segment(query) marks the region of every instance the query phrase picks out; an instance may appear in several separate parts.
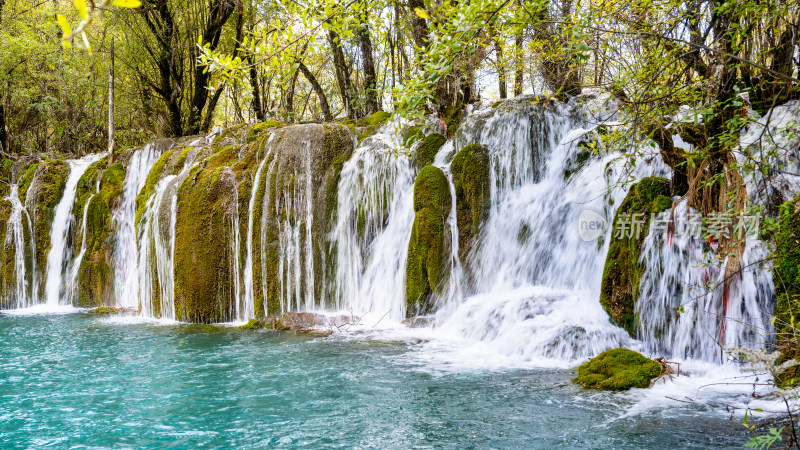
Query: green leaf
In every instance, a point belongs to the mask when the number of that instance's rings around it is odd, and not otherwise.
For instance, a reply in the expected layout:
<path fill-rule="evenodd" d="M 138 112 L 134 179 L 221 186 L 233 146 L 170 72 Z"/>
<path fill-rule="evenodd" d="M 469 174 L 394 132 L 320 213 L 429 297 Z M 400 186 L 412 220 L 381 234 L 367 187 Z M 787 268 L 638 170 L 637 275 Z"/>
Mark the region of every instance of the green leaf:
<path fill-rule="evenodd" d="M 137 8 L 141 6 L 141 0 L 111 0 L 111 4 L 119 7 L 128 8 Z"/>
<path fill-rule="evenodd" d="M 87 6 L 85 0 L 73 0 L 73 3 L 79 14 L 81 18 L 85 21 L 88 19 L 88 11 Z"/>

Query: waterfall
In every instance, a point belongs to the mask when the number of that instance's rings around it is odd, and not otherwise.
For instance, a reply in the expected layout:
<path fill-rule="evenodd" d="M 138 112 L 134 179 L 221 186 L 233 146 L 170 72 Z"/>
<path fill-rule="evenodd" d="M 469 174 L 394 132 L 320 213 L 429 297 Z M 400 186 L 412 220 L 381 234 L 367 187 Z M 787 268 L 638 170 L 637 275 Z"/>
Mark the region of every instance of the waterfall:
<path fill-rule="evenodd" d="M 771 271 L 755 264 L 766 259 L 769 253 L 765 245 L 756 239 L 749 237 L 739 265 L 743 268 L 741 278 L 733 278 L 727 284 L 725 267 L 728 261 L 708 249 L 701 237 L 680 226 L 682 218 L 692 216 L 699 219 L 699 213 L 688 208 L 683 200 L 676 208 L 675 215 L 676 230 L 672 233 L 652 227 L 645 240 L 641 261 L 645 267 L 635 310 L 640 322 L 639 337 L 650 351 L 681 359 L 691 358 L 709 361 L 721 361 L 726 357 L 721 347 L 749 346 L 759 348 L 768 341 L 772 328 L 766 312 L 772 310 L 773 285 Z M 660 221 L 669 221 L 670 210 L 660 214 Z"/>
<path fill-rule="evenodd" d="M 464 283 L 463 269 L 459 252 L 459 236 L 457 218 L 457 202 L 455 186 L 451 169 L 450 164 L 455 153 L 453 141 L 447 141 L 437 153 L 433 165 L 440 168 L 445 175 L 448 181 L 451 198 L 451 208 L 447 223 L 448 231 L 446 234 L 449 238 L 450 243 L 449 247 L 450 253 L 448 260 L 449 264 L 449 274 L 446 285 L 439 299 L 439 303 L 445 305 L 460 302 L 463 296 L 462 288 Z"/>
<path fill-rule="evenodd" d="M 634 174 L 626 172 L 618 154 L 587 155 L 584 163 L 575 168 L 575 163 L 586 150 L 579 144 L 596 139 L 596 128 L 583 109 L 564 105 L 532 106 L 517 98 L 490 112 L 478 111 L 458 131 L 455 142 L 458 149 L 469 143 L 480 143 L 490 151 L 490 214 L 476 242 L 476 248 L 469 263 L 475 279 L 463 301 L 445 305 L 435 314 L 439 333 L 487 344 L 501 354 L 550 363 L 570 364 L 609 348 L 632 343 L 625 332 L 610 324 L 598 301 L 600 285 L 610 229 L 596 241 L 584 242 L 578 233 L 579 215 L 587 210 L 606 217 L 613 217 L 615 205 L 619 205 L 626 194 L 625 180 L 652 175 L 666 175 L 668 170 L 654 151 L 643 149 L 650 164 L 637 164 Z"/>
<path fill-rule="evenodd" d="M 377 134 L 364 140 L 343 167 L 338 187 L 337 220 L 330 239 L 337 243 L 335 286 L 333 290 L 333 308 L 340 310 L 351 309 L 356 312 L 374 312 L 380 315 L 386 314 L 388 320 L 399 321 L 405 318 L 405 278 L 408 244 L 414 219 L 413 198 L 414 172 L 407 157 L 398 157 L 396 153 L 401 147 L 401 137 L 392 132 L 392 123 Z"/>
<path fill-rule="evenodd" d="M 50 240 L 51 246 L 47 259 L 45 293 L 47 307 L 54 307 L 59 305 L 64 297 L 65 292 L 64 277 L 64 272 L 70 267 L 73 251 L 69 244 L 70 232 L 74 223 L 74 218 L 72 214 L 72 210 L 75 200 L 78 182 L 88 168 L 103 157 L 103 154 L 94 154 L 75 160 L 69 160 L 70 171 L 66 181 L 63 195 L 56 207 L 50 233 Z"/>
<path fill-rule="evenodd" d="M 306 311 L 315 309 L 314 287 L 315 283 L 312 234 L 313 220 L 313 193 L 314 189 L 311 168 L 311 151 L 309 138 L 305 136 L 305 141 L 301 143 L 303 150 L 300 155 L 302 167 L 301 171 L 294 169 L 291 177 L 283 180 L 283 185 L 275 187 L 276 197 L 275 211 L 279 218 L 277 225 L 279 248 L 278 272 L 280 287 L 279 294 L 281 311 Z"/>
<path fill-rule="evenodd" d="M 248 206 L 248 222 L 246 248 L 246 257 L 244 271 L 244 297 L 240 300 L 240 305 L 237 310 L 237 320 L 242 321 L 255 317 L 253 262 L 253 222 L 256 199 L 261 181 L 262 173 L 271 153 L 271 145 L 274 135 L 271 133 L 266 144 L 266 153 L 257 168 L 252 185 L 252 190 Z M 267 191 L 264 196 L 269 196 Z M 261 253 L 266 253 L 264 248 Z"/>
<path fill-rule="evenodd" d="M 177 218 L 177 201 L 178 189 L 193 167 L 198 151 L 195 149 L 188 152 L 183 167 L 177 175 L 169 175 L 160 179 L 154 188 L 154 192 L 148 199 L 141 218 L 138 243 L 138 276 L 140 312 L 143 317 L 156 317 L 175 320 L 174 295 L 174 269 L 175 229 Z M 154 293 L 158 293 L 158 309 L 154 308 Z"/>
<path fill-rule="evenodd" d="M 153 142 L 134 152 L 128 164 L 123 185 L 123 192 L 120 206 L 112 212 L 115 226 L 114 273 L 115 278 L 114 283 L 116 301 L 120 306 L 128 308 L 137 308 L 139 304 L 138 267 L 137 269 L 138 255 L 136 236 L 136 198 L 144 186 L 151 170 L 161 154 L 158 148 Z"/>
<path fill-rule="evenodd" d="M 32 306 L 38 303 L 38 292 L 35 271 L 35 243 L 32 232 L 33 228 L 30 216 L 20 201 L 17 184 L 11 184 L 9 196 L 5 199 L 11 203 L 12 209 L 6 225 L 6 233 L 4 244 L 6 248 L 13 245 L 14 257 L 14 288 L 10 293 L 14 296 L 5 300 L 6 305 L 15 308 L 23 308 Z M 30 250 L 32 261 L 32 269 L 28 270 L 26 259 L 26 242 L 30 245 Z M 25 238 L 26 223 L 30 235 L 27 242 Z"/>
<path fill-rule="evenodd" d="M 86 251 L 87 239 L 86 235 L 87 231 L 87 225 L 88 211 L 92 200 L 99 191 L 100 185 L 100 181 L 98 178 L 95 193 L 91 195 L 86 201 L 83 210 L 81 226 L 81 247 L 79 253 L 74 259 L 70 267 L 67 288 L 66 290 L 71 304 L 74 304 L 76 299 L 78 298 L 78 283 L 81 264 Z"/>

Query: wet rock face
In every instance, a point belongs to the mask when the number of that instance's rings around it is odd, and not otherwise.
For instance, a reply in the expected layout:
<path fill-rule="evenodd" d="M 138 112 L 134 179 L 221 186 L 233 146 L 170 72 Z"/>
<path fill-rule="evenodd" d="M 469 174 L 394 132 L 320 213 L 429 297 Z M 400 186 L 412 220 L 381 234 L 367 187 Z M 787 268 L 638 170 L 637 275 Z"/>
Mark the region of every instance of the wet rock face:
<path fill-rule="evenodd" d="M 447 178 L 440 168 L 429 165 L 422 168 L 416 179 L 414 187 L 414 204 L 415 216 L 408 248 L 406 290 L 407 314 L 411 316 L 426 314 L 434 307 L 432 294 L 439 294 L 447 276 L 447 260 L 449 253 L 449 241 L 445 235 L 447 219 L 450 213 L 452 201 Z"/>
<path fill-rule="evenodd" d="M 601 286 L 600 303 L 613 321 L 634 337 L 636 325 L 634 306 L 638 295 L 639 285 L 644 268 L 639 261 L 644 240 L 648 232 L 651 213 L 659 213 L 671 207 L 669 179 L 657 177 L 647 177 L 632 186 L 614 218 L 611 240 L 604 268 Z M 618 218 L 624 214 L 642 214 L 643 224 L 640 232 L 631 237 L 618 233 L 617 226 L 619 222 Z"/>

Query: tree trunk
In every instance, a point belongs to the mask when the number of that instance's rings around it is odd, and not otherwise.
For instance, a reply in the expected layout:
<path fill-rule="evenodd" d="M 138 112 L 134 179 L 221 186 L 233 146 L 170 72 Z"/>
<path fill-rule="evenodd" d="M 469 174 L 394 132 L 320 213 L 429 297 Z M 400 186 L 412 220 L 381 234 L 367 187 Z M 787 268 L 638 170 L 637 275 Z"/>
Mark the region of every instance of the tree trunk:
<path fill-rule="evenodd" d="M 414 44 L 420 49 L 426 49 L 428 45 L 429 35 L 428 37 L 429 31 L 428 26 L 426 21 L 416 13 L 416 9 L 425 10 L 425 5 L 424 0 L 409 0 L 408 4 L 409 12 L 411 19 L 411 27 Z"/>
<path fill-rule="evenodd" d="M 194 68 L 194 87 L 189 115 L 189 134 L 198 134 L 202 128 L 201 118 L 208 99 L 208 85 L 211 73 L 205 69 L 206 67 L 196 63 L 196 52 L 194 52 L 193 64 Z M 211 50 L 215 50 L 219 43 L 223 27 L 234 11 L 238 1 L 228 0 L 217 0 L 211 4 L 207 21 L 201 37 L 203 47 L 207 44 Z"/>
<path fill-rule="evenodd" d="M 507 81 L 505 63 L 503 55 L 503 50 L 501 46 L 498 41 L 494 38 L 494 44 L 496 65 L 498 76 L 499 91 L 499 95 L 501 99 L 507 99 Z"/>
<path fill-rule="evenodd" d="M 523 55 L 523 33 L 521 29 L 519 33 L 515 38 L 515 52 L 514 56 L 515 62 L 514 94 L 514 96 L 518 96 L 522 94 L 523 90 L 523 64 L 524 60 Z"/>
<path fill-rule="evenodd" d="M 114 57 L 114 41 L 112 37 L 109 71 L 108 90 L 108 164 L 109 168 L 113 164 L 114 158 L 115 131 L 114 116 L 114 80 L 115 76 L 114 71 L 114 66 L 115 62 Z"/>
<path fill-rule="evenodd" d="M 311 85 L 320 102 L 320 107 L 324 116 L 324 120 L 329 122 L 333 120 L 333 119 L 327 99 L 323 90 L 317 79 L 302 61 L 298 61 L 299 69 Z"/>
<path fill-rule="evenodd" d="M 336 78 L 343 104 L 347 113 L 348 119 L 355 119 L 357 115 L 352 100 L 352 86 L 348 69 L 347 68 L 343 51 L 341 45 L 340 38 L 336 32 L 329 30 L 328 37 L 333 55 L 333 59 Z"/>
<path fill-rule="evenodd" d="M 368 26 L 368 18 L 365 8 L 364 12 L 363 23 L 358 27 L 356 35 L 361 53 L 364 76 L 365 104 L 365 116 L 377 112 L 380 108 L 379 101 L 377 95 L 377 80 L 373 56 L 373 48 Z"/>

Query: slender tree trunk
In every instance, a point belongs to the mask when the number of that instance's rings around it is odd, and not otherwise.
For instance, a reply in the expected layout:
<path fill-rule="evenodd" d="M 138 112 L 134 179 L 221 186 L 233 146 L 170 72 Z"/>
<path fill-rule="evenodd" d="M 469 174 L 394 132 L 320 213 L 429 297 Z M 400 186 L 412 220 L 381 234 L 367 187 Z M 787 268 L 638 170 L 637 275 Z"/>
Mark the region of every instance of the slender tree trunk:
<path fill-rule="evenodd" d="M 329 42 L 331 46 L 336 77 L 340 93 L 348 118 L 355 119 L 357 115 L 352 100 L 352 86 L 348 69 L 347 68 L 343 50 L 342 50 L 340 38 L 336 32 L 329 30 L 328 33 Z"/>
<path fill-rule="evenodd" d="M 304 77 L 308 80 L 319 100 L 321 109 L 323 114 L 324 120 L 329 122 L 333 120 L 333 117 L 324 91 L 314 75 L 302 61 L 298 61 L 299 66 L 299 70 L 303 73 Z"/>
<path fill-rule="evenodd" d="M 201 37 L 202 45 L 208 45 L 211 50 L 215 50 L 219 44 L 222 28 L 233 13 L 240 0 L 235 1 L 229 0 L 217 0 L 210 5 L 208 18 Z M 191 134 L 198 134 L 202 129 L 201 118 L 208 99 L 208 86 L 211 74 L 206 67 L 196 63 L 196 53 L 194 60 L 194 86 L 189 117 L 189 130 Z M 212 107 L 216 104 L 207 106 Z"/>
<path fill-rule="evenodd" d="M 499 94 L 501 99 L 507 99 L 507 81 L 505 63 L 503 54 L 503 50 L 501 46 L 495 38 L 494 43 L 496 64 L 498 76 Z"/>
<path fill-rule="evenodd" d="M 377 112 L 379 108 L 377 93 L 377 80 L 373 56 L 373 49 L 368 26 L 368 18 L 365 10 L 363 23 L 358 28 L 357 33 L 357 37 L 362 56 L 362 62 L 364 74 L 365 106 L 365 114 L 368 115 Z"/>
<path fill-rule="evenodd" d="M 518 96 L 522 94 L 523 90 L 523 60 L 524 62 L 523 53 L 523 33 L 521 29 L 519 33 L 515 38 L 515 66 L 514 89 L 514 96 Z"/>
<path fill-rule="evenodd" d="M 416 13 L 416 9 L 425 10 L 425 4 L 424 0 L 409 0 L 408 3 L 409 14 L 411 18 L 411 26 L 414 43 L 417 47 L 423 50 L 427 48 L 429 39 L 429 29 L 426 21 Z"/>
<path fill-rule="evenodd" d="M 112 37 L 109 69 L 108 92 L 108 163 L 109 167 L 113 164 L 114 158 L 115 131 L 114 114 L 114 89 L 115 75 L 114 70 L 115 68 L 114 41 Z"/>

